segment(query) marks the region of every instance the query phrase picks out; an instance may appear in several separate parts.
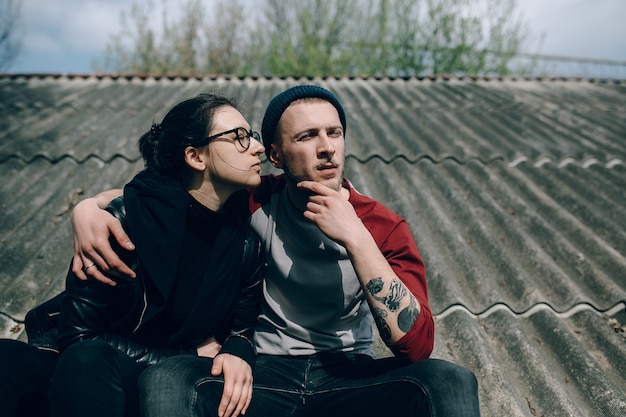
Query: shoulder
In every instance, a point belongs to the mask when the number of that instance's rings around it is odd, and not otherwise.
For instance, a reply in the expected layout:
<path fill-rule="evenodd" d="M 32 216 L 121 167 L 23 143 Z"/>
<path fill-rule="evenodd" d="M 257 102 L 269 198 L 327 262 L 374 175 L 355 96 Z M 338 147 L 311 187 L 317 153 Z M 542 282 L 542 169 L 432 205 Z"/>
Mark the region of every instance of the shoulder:
<path fill-rule="evenodd" d="M 286 180 L 284 174 L 279 175 L 266 175 L 261 177 L 261 184 L 256 188 L 250 190 L 249 208 L 251 214 L 269 202 L 274 194 L 278 193 L 284 189 L 286 185 Z"/>
<path fill-rule="evenodd" d="M 413 241 L 413 237 L 409 227 L 405 219 L 390 209 L 382 203 L 370 197 L 360 193 L 353 185 L 346 181 L 349 187 L 350 192 L 350 196 L 349 200 L 353 206 L 356 213 L 377 243 L 380 249 L 394 247 L 400 242 L 409 241 Z"/>
<path fill-rule="evenodd" d="M 365 224 L 370 222 L 390 224 L 396 224 L 405 220 L 401 216 L 390 209 L 382 203 L 368 196 L 361 193 L 347 180 L 345 180 L 344 185 L 349 189 L 350 193 L 349 201 L 353 206 L 357 214 Z"/>

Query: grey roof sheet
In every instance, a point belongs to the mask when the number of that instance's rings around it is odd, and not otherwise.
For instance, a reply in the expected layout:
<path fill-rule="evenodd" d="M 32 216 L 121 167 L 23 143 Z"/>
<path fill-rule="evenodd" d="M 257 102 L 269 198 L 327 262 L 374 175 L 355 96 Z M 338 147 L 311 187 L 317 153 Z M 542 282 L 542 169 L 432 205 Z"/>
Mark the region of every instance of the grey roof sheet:
<path fill-rule="evenodd" d="M 76 201 L 105 189 L 121 186 L 143 167 L 136 145 L 138 137 L 174 103 L 203 91 L 215 91 L 238 96 L 252 125 L 259 129 L 265 105 L 277 92 L 296 83 L 313 82 L 333 90 L 341 99 L 348 115 L 346 175 L 360 191 L 381 201 L 407 219 L 427 267 L 431 308 L 436 316 L 435 356 L 467 366 L 478 375 L 483 416 L 626 416 L 626 81 L 429 78 L 419 79 L 357 78 L 297 79 L 212 77 L 20 76 L 0 75 L 0 337 L 25 338 L 20 321 L 31 307 L 61 290 L 72 250 L 69 214 Z"/>

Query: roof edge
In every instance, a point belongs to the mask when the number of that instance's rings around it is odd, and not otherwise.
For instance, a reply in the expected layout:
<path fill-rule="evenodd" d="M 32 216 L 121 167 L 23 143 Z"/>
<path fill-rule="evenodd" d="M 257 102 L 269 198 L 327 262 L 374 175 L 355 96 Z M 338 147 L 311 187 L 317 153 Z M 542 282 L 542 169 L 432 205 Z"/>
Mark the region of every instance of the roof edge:
<path fill-rule="evenodd" d="M 505 76 L 479 76 L 444 74 L 438 74 L 419 76 L 406 76 L 408 77 L 374 75 L 370 76 L 344 75 L 322 76 L 304 76 L 300 77 L 284 76 L 265 76 L 251 75 L 217 74 L 194 75 L 190 74 L 158 74 L 138 73 L 134 74 L 112 73 L 0 73 L 0 79 L 44 79 L 48 78 L 55 79 L 89 79 L 128 80 L 189 80 L 240 80 L 251 79 L 282 80 L 289 79 L 310 81 L 315 79 L 328 80 L 334 79 L 365 80 L 401 80 L 408 81 L 412 80 L 425 81 L 500 81 L 524 81 L 553 82 L 557 81 L 622 84 L 626 84 L 626 79 L 621 79 L 586 77 L 537 77 Z"/>

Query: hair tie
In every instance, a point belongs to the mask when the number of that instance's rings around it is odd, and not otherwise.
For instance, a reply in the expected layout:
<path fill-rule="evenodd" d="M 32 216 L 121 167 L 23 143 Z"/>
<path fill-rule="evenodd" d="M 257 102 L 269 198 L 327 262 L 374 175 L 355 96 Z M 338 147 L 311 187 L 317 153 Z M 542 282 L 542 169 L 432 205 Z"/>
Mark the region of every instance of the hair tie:
<path fill-rule="evenodd" d="M 157 123 L 156 124 L 152 124 L 150 131 L 151 140 L 153 141 L 157 141 L 162 131 L 162 125 Z"/>

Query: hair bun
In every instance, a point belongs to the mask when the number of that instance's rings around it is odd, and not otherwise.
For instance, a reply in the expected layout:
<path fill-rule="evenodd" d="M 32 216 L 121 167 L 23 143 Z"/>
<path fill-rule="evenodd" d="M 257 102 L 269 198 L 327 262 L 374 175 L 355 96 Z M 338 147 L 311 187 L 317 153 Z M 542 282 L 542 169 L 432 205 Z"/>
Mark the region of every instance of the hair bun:
<path fill-rule="evenodd" d="M 162 131 L 162 125 L 158 123 L 154 123 L 156 124 L 152 124 L 150 131 L 150 140 L 153 142 L 157 142 Z"/>

